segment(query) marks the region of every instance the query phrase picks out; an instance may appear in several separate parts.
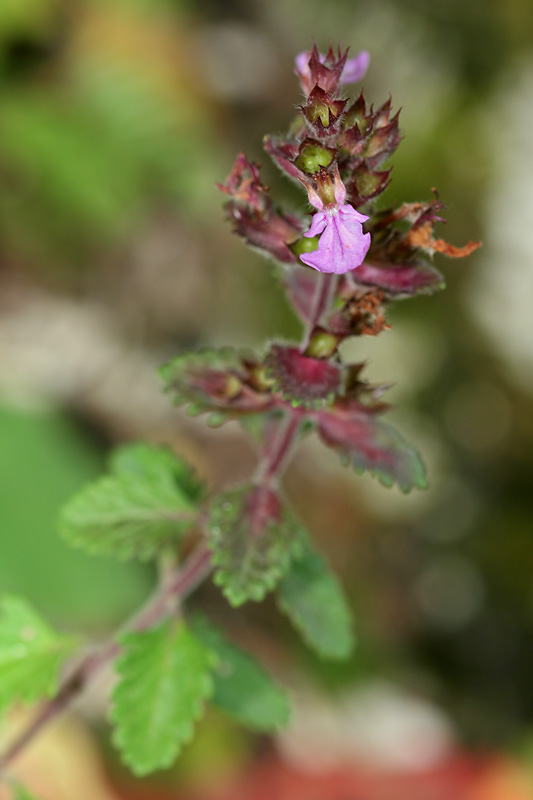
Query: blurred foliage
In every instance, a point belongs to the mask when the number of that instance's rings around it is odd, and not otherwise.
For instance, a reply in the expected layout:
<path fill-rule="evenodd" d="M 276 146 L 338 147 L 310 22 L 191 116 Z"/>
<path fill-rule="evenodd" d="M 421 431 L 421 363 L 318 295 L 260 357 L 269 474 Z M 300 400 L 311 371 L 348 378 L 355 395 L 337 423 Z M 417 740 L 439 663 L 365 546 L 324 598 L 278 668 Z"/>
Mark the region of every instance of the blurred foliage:
<path fill-rule="evenodd" d="M 5 190 L 0 193 L 0 233 L 7 247 L 45 268 L 80 270 L 125 236 L 156 204 L 169 204 L 188 217 L 210 205 L 211 187 L 218 172 L 221 153 L 213 146 L 210 112 L 188 58 L 185 32 L 162 12 L 171 4 L 85 2 L 74 11 L 68 4 L 41 0 L 2 4 L 0 29 L 3 33 L 2 99 L 0 103 L 0 169 Z M 179 8 L 173 3 L 172 13 L 179 18 Z"/>
<path fill-rule="evenodd" d="M 43 413 L 25 413 L 0 406 L 0 436 L 3 444 L 0 459 L 0 501 L 2 520 L 2 557 L 0 561 L 0 584 L 3 591 L 10 591 L 28 597 L 35 606 L 65 623 L 97 627 L 113 618 L 119 620 L 142 599 L 148 582 L 140 571 L 130 566 L 104 563 L 74 552 L 57 537 L 57 523 L 58 508 L 84 483 L 101 472 L 101 459 L 96 449 L 73 424 L 57 414 Z"/>

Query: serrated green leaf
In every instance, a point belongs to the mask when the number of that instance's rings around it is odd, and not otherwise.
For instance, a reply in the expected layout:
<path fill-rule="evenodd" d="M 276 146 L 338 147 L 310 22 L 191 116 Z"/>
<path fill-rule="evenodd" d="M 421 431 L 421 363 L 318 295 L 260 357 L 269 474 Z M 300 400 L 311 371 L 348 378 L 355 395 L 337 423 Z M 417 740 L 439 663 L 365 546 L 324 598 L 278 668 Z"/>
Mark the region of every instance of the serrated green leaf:
<path fill-rule="evenodd" d="M 265 487 L 244 487 L 217 496 L 211 505 L 208 525 L 210 534 L 209 545 L 213 552 L 213 563 L 215 567 L 214 582 L 219 585 L 231 605 L 238 606 L 250 600 L 261 601 L 269 591 L 273 590 L 288 569 L 293 555 L 299 551 L 302 528 L 293 514 L 282 506 L 276 494 Z"/>
<path fill-rule="evenodd" d="M 205 702 L 212 693 L 213 685 L 211 674 L 214 657 L 182 623 L 171 620 L 156 628 L 145 632 L 125 634 L 120 640 L 124 650 L 117 662 L 116 668 L 120 678 L 112 697 L 111 719 L 114 725 L 114 742 L 122 754 L 124 760 L 136 775 L 144 775 L 171 765 L 184 745 L 192 736 L 194 724 L 202 715 Z"/>
<path fill-rule="evenodd" d="M 164 547 L 175 542 L 194 522 L 195 505 L 179 488 L 170 473 L 155 470 L 144 474 L 124 471 L 112 476 L 106 476 L 87 486 L 64 506 L 59 521 L 60 531 L 68 543 L 91 554 L 117 557 L 124 560 L 134 558 L 145 560 L 152 558 Z"/>
<path fill-rule="evenodd" d="M 214 673 L 214 689 L 212 702 L 238 721 L 255 731 L 270 732 L 288 724 L 290 712 L 287 695 L 268 675 L 251 656 L 226 640 L 218 629 L 201 616 L 196 615 L 191 623 L 194 632 L 202 643 L 216 654 L 217 662 Z"/>
<path fill-rule="evenodd" d="M 51 696 L 57 691 L 60 667 L 76 645 L 75 638 L 59 635 L 40 617 L 25 599 L 8 595 L 3 597 L 0 618 L 0 709 L 4 709 L 16 702 L 32 703 L 41 698 Z"/>
<path fill-rule="evenodd" d="M 193 502 L 200 502 L 205 492 L 202 482 L 195 477 L 190 466 L 169 448 L 140 442 L 134 442 L 116 448 L 112 451 L 109 461 L 110 471 L 115 474 L 131 473 L 140 476 L 154 476 L 167 477 L 170 482 L 174 480 L 181 491 Z"/>
<path fill-rule="evenodd" d="M 349 657 L 354 647 L 353 623 L 348 603 L 337 577 L 332 573 L 322 557 L 308 546 L 293 562 L 289 572 L 280 584 L 278 594 L 278 606 L 289 617 L 308 645 L 324 657 L 341 660 Z"/>

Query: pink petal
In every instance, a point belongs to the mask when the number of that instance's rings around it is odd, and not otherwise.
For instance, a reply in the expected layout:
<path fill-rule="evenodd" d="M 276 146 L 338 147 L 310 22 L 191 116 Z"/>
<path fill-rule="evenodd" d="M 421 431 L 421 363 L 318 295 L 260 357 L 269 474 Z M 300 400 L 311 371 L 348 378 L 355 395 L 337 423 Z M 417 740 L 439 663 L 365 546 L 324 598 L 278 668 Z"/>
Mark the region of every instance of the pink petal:
<path fill-rule="evenodd" d="M 366 51 L 362 51 L 355 57 L 347 60 L 341 74 L 341 83 L 354 83 L 360 81 L 364 76 L 370 63 L 370 54 Z"/>
<path fill-rule="evenodd" d="M 308 66 L 311 53 L 308 51 L 304 51 L 295 56 L 295 69 L 296 73 L 305 76 L 309 75 L 309 66 Z"/>
<path fill-rule="evenodd" d="M 341 211 L 344 219 L 347 220 L 351 218 L 356 221 L 361 223 L 367 221 L 369 217 L 357 211 L 353 206 L 347 204 L 342 206 Z"/>
<path fill-rule="evenodd" d="M 341 207 L 337 213 L 327 216 L 325 220 L 326 226 L 320 238 L 317 250 L 299 256 L 302 262 L 316 269 L 320 272 L 342 274 L 357 268 L 363 261 L 370 245 L 370 234 L 362 231 L 361 220 L 368 219 L 354 210 L 351 206 L 346 205 Z"/>
<path fill-rule="evenodd" d="M 320 234 L 323 232 L 327 225 L 327 217 L 326 212 L 320 211 L 314 215 L 312 221 L 310 229 L 306 233 L 302 234 L 306 237 L 311 238 Z"/>

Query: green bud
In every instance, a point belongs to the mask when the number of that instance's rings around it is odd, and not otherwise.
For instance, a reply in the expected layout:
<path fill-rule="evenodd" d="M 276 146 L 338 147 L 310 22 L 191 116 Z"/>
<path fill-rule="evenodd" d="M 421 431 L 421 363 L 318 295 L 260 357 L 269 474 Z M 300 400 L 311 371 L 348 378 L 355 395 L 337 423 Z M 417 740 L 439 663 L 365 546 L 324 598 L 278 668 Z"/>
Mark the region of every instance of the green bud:
<path fill-rule="evenodd" d="M 225 396 L 229 398 L 234 398 L 241 392 L 242 388 L 242 382 L 237 376 L 233 375 L 228 375 L 226 379 L 226 384 L 224 392 Z"/>
<path fill-rule="evenodd" d="M 295 163 L 298 168 L 310 174 L 313 174 L 318 171 L 320 167 L 328 167 L 331 163 L 334 157 L 334 151 L 323 147 L 318 144 L 309 143 L 303 146 L 299 155 Z"/>
<path fill-rule="evenodd" d="M 308 237 L 302 237 L 292 244 L 291 243 L 290 247 L 293 253 L 297 256 L 302 254 L 311 252 L 317 249 L 319 241 L 319 236 L 307 238 Z"/>
<path fill-rule="evenodd" d="M 335 335 L 322 329 L 317 329 L 313 334 L 305 354 L 307 356 L 319 359 L 326 359 L 332 356 L 335 352 L 339 342 L 339 338 Z"/>
<path fill-rule="evenodd" d="M 251 372 L 251 375 L 254 387 L 257 391 L 264 392 L 268 392 L 274 384 L 274 380 L 268 376 L 265 367 L 262 365 L 256 365 Z"/>

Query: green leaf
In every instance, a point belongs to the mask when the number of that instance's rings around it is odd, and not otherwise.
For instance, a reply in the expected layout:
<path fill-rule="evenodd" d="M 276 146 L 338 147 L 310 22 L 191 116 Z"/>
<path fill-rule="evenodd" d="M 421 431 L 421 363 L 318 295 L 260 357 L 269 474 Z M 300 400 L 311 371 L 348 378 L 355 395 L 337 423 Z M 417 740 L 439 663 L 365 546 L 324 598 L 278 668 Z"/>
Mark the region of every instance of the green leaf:
<path fill-rule="evenodd" d="M 109 461 L 110 471 L 115 474 L 131 473 L 140 476 L 154 476 L 166 477 L 170 481 L 174 480 L 180 489 L 190 501 L 197 503 L 202 499 L 205 493 L 204 485 L 195 477 L 190 466 L 169 448 L 140 442 L 134 442 L 113 449 Z"/>
<path fill-rule="evenodd" d="M 106 476 L 87 486 L 64 506 L 59 521 L 60 531 L 68 543 L 89 553 L 127 559 L 135 558 L 147 560 L 155 556 L 163 548 L 179 539 L 194 522 L 195 506 L 176 483 L 172 474 L 161 469 L 155 469 L 144 473 L 124 470 L 115 475 Z"/>
<path fill-rule="evenodd" d="M 273 590 L 288 569 L 293 555 L 299 551 L 302 529 L 294 515 L 283 507 L 277 495 L 269 488 L 262 486 L 240 488 L 217 496 L 211 505 L 208 523 L 210 534 L 209 545 L 213 552 L 213 563 L 216 568 L 213 581 L 219 585 L 231 605 L 238 606 L 249 600 L 261 601 L 269 591 Z"/>
<path fill-rule="evenodd" d="M 125 634 L 120 640 L 125 652 L 118 659 L 116 668 L 120 678 L 112 697 L 111 719 L 114 724 L 114 742 L 122 753 L 124 760 L 136 775 L 144 775 L 171 765 L 184 745 L 192 736 L 194 724 L 203 713 L 205 700 L 212 694 L 213 684 L 211 676 L 213 656 L 182 623 L 171 620 L 156 628 L 145 632 Z"/>
<path fill-rule="evenodd" d="M 22 598 L 8 595 L 2 598 L 2 612 L 0 616 L 0 710 L 5 708 L 16 702 L 32 703 L 41 698 L 52 696 L 58 688 L 60 666 L 76 646 L 75 638 L 60 635 L 51 629 L 45 621 L 40 618 L 28 602 Z"/>
<path fill-rule="evenodd" d="M 309 547 L 294 560 L 290 570 L 279 586 L 278 603 L 281 610 L 289 617 L 308 645 L 324 657 L 341 660 L 349 657 L 354 647 L 353 623 L 348 603 L 337 577 L 332 573 L 321 556 Z"/>
<path fill-rule="evenodd" d="M 192 629 L 202 643 L 217 655 L 217 662 L 214 674 L 214 690 L 212 702 L 238 721 L 255 731 L 270 732 L 288 724 L 290 711 L 286 693 L 276 685 L 258 663 L 249 655 L 225 639 L 219 630 L 203 617 L 197 614 L 192 621 Z"/>

